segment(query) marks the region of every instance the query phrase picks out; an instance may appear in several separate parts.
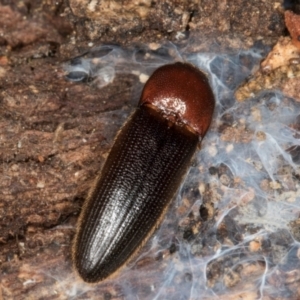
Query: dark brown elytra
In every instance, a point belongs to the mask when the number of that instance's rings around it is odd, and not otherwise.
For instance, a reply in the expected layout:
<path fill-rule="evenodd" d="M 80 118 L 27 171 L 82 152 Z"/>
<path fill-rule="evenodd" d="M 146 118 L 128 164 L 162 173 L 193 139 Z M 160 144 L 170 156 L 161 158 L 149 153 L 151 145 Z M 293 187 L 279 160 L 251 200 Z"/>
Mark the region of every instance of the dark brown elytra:
<path fill-rule="evenodd" d="M 86 200 L 79 218 L 77 231 L 73 249 L 73 257 L 75 268 L 85 282 L 95 282 L 103 280 L 115 274 L 146 242 L 160 223 L 186 172 L 199 143 L 208 129 L 212 118 L 215 103 L 213 95 L 206 76 L 200 71 L 191 65 L 183 63 L 176 63 L 158 68 L 149 79 L 145 86 L 137 109 L 119 132 L 105 164 Z"/>

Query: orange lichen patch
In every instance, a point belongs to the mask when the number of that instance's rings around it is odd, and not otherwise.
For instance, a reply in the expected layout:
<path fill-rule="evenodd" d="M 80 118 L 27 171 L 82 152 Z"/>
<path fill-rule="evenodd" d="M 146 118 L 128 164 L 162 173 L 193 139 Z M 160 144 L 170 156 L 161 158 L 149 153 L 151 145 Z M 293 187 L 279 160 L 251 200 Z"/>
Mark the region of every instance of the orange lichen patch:
<path fill-rule="evenodd" d="M 259 240 L 254 240 L 250 242 L 249 245 L 249 250 L 252 252 L 256 252 L 260 250 L 261 248 L 261 241 Z"/>
<path fill-rule="evenodd" d="M 282 66 L 289 65 L 292 60 L 295 59 L 299 59 L 300 55 L 299 49 L 293 44 L 291 38 L 289 37 L 280 37 L 278 41 L 272 50 L 261 64 L 261 68 L 262 72 L 267 73 L 268 73 L 277 68 Z"/>
<path fill-rule="evenodd" d="M 295 14 L 291 11 L 286 11 L 285 14 L 285 20 L 286 26 L 292 38 L 292 42 L 299 50 L 300 48 L 300 15 Z"/>

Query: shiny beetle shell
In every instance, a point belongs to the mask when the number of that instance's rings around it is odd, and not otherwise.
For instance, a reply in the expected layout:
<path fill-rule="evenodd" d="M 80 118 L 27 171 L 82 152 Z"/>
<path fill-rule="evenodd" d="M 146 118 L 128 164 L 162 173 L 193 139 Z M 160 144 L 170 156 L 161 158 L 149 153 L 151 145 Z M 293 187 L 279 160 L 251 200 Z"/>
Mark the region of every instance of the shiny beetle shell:
<path fill-rule="evenodd" d="M 103 280 L 115 274 L 146 242 L 160 223 L 186 172 L 199 143 L 208 129 L 212 118 L 215 101 L 206 76 L 200 71 L 191 65 L 183 63 L 176 63 L 158 68 L 149 79 L 145 86 L 137 109 L 125 124 L 118 134 L 104 166 L 85 202 L 78 222 L 78 226 L 73 249 L 74 266 L 85 282 L 95 282 Z"/>

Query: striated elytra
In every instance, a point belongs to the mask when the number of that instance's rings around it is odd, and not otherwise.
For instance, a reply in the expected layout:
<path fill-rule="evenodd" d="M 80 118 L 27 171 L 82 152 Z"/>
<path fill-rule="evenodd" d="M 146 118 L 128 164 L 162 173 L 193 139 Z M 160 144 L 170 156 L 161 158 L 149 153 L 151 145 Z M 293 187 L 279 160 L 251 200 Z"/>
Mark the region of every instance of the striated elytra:
<path fill-rule="evenodd" d="M 105 279 L 115 274 L 145 243 L 160 223 L 185 174 L 198 145 L 210 126 L 215 104 L 214 97 L 207 78 L 201 71 L 189 64 L 183 63 L 176 63 L 161 67 L 154 72 L 145 85 L 138 107 L 119 132 L 105 164 L 100 174 L 97 178 L 84 204 L 79 220 L 73 248 L 73 257 L 75 268 L 85 282 L 97 282 Z"/>

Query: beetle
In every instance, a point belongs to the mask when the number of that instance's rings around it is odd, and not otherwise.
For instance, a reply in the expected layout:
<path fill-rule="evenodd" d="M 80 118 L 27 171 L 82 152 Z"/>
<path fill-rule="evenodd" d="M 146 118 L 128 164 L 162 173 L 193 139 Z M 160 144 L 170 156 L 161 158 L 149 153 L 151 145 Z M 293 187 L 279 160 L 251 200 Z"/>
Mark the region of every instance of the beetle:
<path fill-rule="evenodd" d="M 85 282 L 97 282 L 115 275 L 122 266 L 137 253 L 150 237 L 161 222 L 171 201 L 179 187 L 199 144 L 209 128 L 213 115 L 215 104 L 214 96 L 206 75 L 195 67 L 187 63 L 178 62 L 173 64 L 165 65 L 157 69 L 145 84 L 137 109 L 129 118 L 117 135 L 112 148 L 102 169 L 88 195 L 79 217 L 73 248 L 73 259 L 75 268 Z"/>

